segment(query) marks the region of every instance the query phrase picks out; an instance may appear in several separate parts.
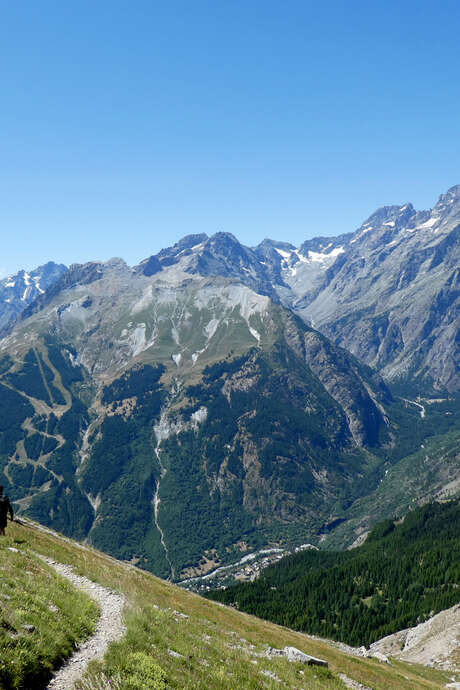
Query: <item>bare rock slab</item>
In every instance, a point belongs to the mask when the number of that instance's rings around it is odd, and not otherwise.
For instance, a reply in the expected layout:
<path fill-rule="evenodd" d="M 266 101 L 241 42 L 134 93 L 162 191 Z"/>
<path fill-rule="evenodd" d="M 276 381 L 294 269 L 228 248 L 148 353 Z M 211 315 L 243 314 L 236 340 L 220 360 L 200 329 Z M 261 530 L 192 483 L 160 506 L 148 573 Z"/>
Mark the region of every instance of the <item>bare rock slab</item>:
<path fill-rule="evenodd" d="M 266 651 L 266 656 L 270 657 L 283 656 L 289 661 L 295 663 L 303 663 L 309 665 L 315 665 L 324 667 L 328 667 L 328 662 L 324 660 L 311 656 L 292 646 L 285 646 L 282 650 L 269 647 Z"/>
<path fill-rule="evenodd" d="M 294 662 L 299 662 L 304 663 L 308 665 L 315 665 L 324 667 L 328 667 L 328 662 L 324 660 L 306 654 L 298 649 L 294 647 L 286 646 L 283 650 L 284 655 L 289 661 Z"/>

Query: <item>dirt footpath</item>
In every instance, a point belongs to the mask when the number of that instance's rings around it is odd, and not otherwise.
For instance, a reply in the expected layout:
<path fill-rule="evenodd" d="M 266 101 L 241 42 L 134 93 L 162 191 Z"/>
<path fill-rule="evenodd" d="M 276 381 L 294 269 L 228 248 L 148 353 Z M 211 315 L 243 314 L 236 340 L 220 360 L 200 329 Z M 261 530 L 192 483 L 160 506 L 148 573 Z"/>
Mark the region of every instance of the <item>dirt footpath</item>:
<path fill-rule="evenodd" d="M 101 614 L 94 635 L 82 644 L 58 672 L 53 677 L 47 688 L 51 690 L 70 690 L 74 684 L 83 674 L 89 662 L 96 659 L 102 659 L 110 643 L 120 639 L 125 634 L 126 630 L 123 622 L 122 613 L 125 602 L 124 597 L 84 577 L 75 575 L 71 566 L 55 562 L 51 558 L 41 557 L 60 574 L 66 578 L 76 587 L 86 593 L 100 605 Z"/>

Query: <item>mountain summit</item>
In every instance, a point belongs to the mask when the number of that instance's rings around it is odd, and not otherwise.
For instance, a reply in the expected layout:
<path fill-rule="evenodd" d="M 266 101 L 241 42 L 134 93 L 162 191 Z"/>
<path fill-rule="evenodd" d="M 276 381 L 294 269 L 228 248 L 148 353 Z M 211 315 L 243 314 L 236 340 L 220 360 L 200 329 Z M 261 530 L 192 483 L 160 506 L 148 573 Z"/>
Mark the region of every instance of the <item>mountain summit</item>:
<path fill-rule="evenodd" d="M 40 295 L 42 294 L 66 272 L 67 267 L 51 261 L 29 272 L 22 270 L 16 274 L 8 277 L 0 281 L 0 331 L 10 324 L 20 313 Z"/>

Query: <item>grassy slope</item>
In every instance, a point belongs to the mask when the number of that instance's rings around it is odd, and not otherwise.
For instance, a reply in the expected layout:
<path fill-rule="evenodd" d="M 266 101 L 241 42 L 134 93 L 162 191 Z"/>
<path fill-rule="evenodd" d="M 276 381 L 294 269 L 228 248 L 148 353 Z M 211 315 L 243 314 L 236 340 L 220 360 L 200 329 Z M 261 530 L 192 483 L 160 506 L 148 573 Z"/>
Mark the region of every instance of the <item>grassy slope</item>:
<path fill-rule="evenodd" d="M 373 660 L 351 657 L 325 643 L 206 600 L 91 549 L 79 548 L 75 543 L 31 527 L 13 524 L 8 528 L 9 538 L 17 541 L 31 563 L 36 562 L 30 552 L 42 553 L 60 562 L 72 564 L 77 572 L 104 585 L 125 592 L 129 602 L 126 617 L 128 632 L 124 640 L 112 646 L 107 656 L 105 671 L 108 676 L 116 677 L 131 652 L 141 652 L 153 658 L 165 670 L 168 688 L 195 689 L 279 688 L 280 684 L 261 674 L 261 670 L 271 670 L 291 688 L 345 688 L 337 674 L 342 673 L 376 690 L 418 690 L 444 687 L 448 676 L 433 670 L 396 662 L 390 666 Z M 250 656 L 250 645 L 255 645 L 254 651 L 263 652 L 265 645 L 281 648 L 287 644 L 329 661 L 329 671 L 292 664 L 283 659 L 267 659 Z M 88 677 L 80 687 L 85 690 L 97 687 Z M 183 659 L 171 656 L 168 649 L 183 654 Z M 178 617 L 174 611 L 184 612 L 189 618 Z M 103 667 L 93 667 L 93 673 L 101 671 Z"/>
<path fill-rule="evenodd" d="M 50 567 L 30 550 L 31 542 L 16 529 L 8 529 L 9 537 L 0 537 L 0 688 L 36 687 L 41 677 L 45 682 L 54 666 L 71 653 L 76 643 L 92 634 L 98 617 L 97 606 L 84 594 L 74 589 Z"/>

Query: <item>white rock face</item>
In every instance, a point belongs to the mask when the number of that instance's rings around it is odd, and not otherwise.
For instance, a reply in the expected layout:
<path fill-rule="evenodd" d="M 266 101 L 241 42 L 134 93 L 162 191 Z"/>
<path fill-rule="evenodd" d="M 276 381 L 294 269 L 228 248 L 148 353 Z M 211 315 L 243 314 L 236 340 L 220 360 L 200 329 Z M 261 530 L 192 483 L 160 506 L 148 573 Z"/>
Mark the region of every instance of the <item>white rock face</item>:
<path fill-rule="evenodd" d="M 71 342 L 76 351 L 76 359 L 95 375 L 100 377 L 113 376 L 139 358 L 144 362 L 160 362 L 169 367 L 172 361 L 184 376 L 203 359 L 210 349 L 214 356 L 227 356 L 236 332 L 240 346 L 246 342 L 248 349 L 261 342 L 264 335 L 261 325 L 271 303 L 269 298 L 259 294 L 234 279 L 191 275 L 184 270 L 190 257 L 186 256 L 183 261 L 149 277 L 130 271 L 124 263 L 87 264 L 78 271 L 94 274 L 89 282 L 83 277 L 83 285 L 75 277 L 74 286 L 62 292 L 17 327 L 13 335 L 3 340 L 0 345 L 6 347 L 16 344 L 22 349 L 44 329 L 50 329 L 67 342 Z"/>
<path fill-rule="evenodd" d="M 266 651 L 265 655 L 268 657 L 275 657 L 284 656 L 289 662 L 296 663 L 303 663 L 309 665 L 314 665 L 328 667 L 328 662 L 324 660 L 317 658 L 303 652 L 297 648 L 292 646 L 285 646 L 282 650 L 270 647 Z"/>
<path fill-rule="evenodd" d="M 202 406 L 196 412 L 192 413 L 191 417 L 192 427 L 193 425 L 195 429 L 196 428 L 205 421 L 206 421 L 208 412 L 206 407 Z"/>
<path fill-rule="evenodd" d="M 374 656 L 380 655 L 393 656 L 406 661 L 432 666 L 447 670 L 460 671 L 459 663 L 454 660 L 459 658 L 460 644 L 460 604 L 437 614 L 425 622 L 414 627 L 400 631 L 381 639 L 370 646 L 370 653 Z"/>
<path fill-rule="evenodd" d="M 162 414 L 158 423 L 154 425 L 154 432 L 159 444 L 170 437 L 188 430 L 192 429 L 196 431 L 201 424 L 206 421 L 208 412 L 206 407 L 203 406 L 190 415 L 189 420 L 180 415 L 176 417 L 169 417 L 167 410 Z"/>
<path fill-rule="evenodd" d="M 283 649 L 284 656 L 289 660 L 287 661 L 305 663 L 309 665 L 315 665 L 327 667 L 328 663 L 325 661 L 304 653 L 295 647 L 288 646 Z"/>

